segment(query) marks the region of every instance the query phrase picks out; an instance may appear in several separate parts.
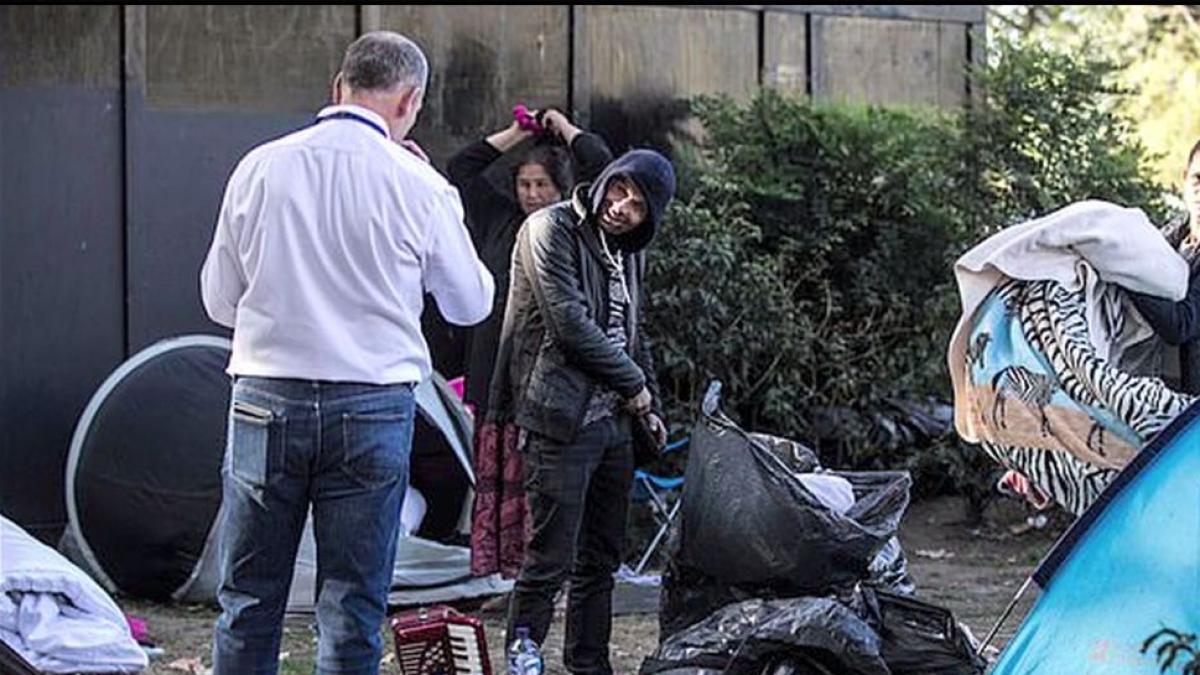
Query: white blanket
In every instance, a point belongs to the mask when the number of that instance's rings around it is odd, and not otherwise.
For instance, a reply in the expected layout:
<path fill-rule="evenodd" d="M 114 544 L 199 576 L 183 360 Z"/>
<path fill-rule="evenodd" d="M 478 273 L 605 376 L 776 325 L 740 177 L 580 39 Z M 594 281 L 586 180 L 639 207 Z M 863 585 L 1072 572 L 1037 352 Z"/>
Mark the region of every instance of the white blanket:
<path fill-rule="evenodd" d="M 6 518 L 0 515 L 0 639 L 38 670 L 48 673 L 133 673 L 143 671 L 148 665 L 146 654 L 132 638 L 124 615 L 107 593 L 82 571 L 55 551 L 39 542 Z"/>

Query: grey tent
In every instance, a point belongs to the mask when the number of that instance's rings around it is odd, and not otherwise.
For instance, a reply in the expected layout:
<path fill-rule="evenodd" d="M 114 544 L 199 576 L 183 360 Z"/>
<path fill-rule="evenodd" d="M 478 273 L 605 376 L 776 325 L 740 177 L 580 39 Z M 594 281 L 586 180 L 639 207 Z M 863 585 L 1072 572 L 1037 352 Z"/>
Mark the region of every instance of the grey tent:
<path fill-rule="evenodd" d="M 221 498 L 220 469 L 224 453 L 230 381 L 224 370 L 230 351 L 230 341 L 216 336 L 186 336 L 157 342 L 126 361 L 98 388 L 78 422 L 70 447 L 66 477 L 68 525 L 61 548 L 109 591 L 153 599 L 212 602 L 218 580 L 214 534 Z M 409 504 L 425 507 L 419 521 L 405 508 L 412 532 L 399 535 L 390 600 L 393 605 L 413 605 L 485 596 L 506 591 L 511 586 L 497 577 L 473 578 L 469 570 L 470 551 L 465 546 L 474 481 L 470 455 L 472 427 L 466 412 L 443 379 L 436 375 L 417 388 L 417 423 L 414 431 Z M 301 543 L 288 605 L 290 612 L 312 612 L 315 580 L 315 550 L 310 522 Z"/>

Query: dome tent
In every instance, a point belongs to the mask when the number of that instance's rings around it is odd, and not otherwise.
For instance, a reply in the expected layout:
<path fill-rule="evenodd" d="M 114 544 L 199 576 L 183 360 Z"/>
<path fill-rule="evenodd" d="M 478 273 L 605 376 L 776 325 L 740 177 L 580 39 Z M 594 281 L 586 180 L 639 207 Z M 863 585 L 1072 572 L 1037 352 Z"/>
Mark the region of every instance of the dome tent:
<path fill-rule="evenodd" d="M 218 578 L 214 531 L 221 500 L 221 467 L 224 451 L 231 381 L 224 371 L 231 350 L 229 340 L 213 336 L 187 336 L 158 342 L 127 360 L 98 388 L 78 422 L 69 450 L 66 477 L 68 524 L 62 548 L 110 592 L 121 591 L 131 596 L 197 602 L 213 602 Z M 456 545 L 465 531 L 474 481 L 470 460 L 471 424 L 462 406 L 438 375 L 418 386 L 410 485 L 424 495 L 429 509 L 412 535 L 400 534 L 389 601 L 395 605 L 455 600 L 503 592 L 509 585 L 494 578 L 472 579 L 469 570 L 470 549 Z M 305 526 L 287 609 L 294 612 L 311 611 L 315 572 L 315 550 L 310 522 Z"/>

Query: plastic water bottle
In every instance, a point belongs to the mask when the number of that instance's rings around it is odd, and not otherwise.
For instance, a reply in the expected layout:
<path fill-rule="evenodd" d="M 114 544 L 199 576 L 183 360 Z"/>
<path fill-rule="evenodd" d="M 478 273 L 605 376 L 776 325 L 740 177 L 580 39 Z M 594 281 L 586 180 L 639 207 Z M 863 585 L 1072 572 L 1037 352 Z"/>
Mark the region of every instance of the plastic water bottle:
<path fill-rule="evenodd" d="M 529 628 L 524 626 L 515 628 L 516 636 L 508 650 L 508 675 L 542 675 L 544 671 L 544 662 L 538 646 L 530 637 Z"/>

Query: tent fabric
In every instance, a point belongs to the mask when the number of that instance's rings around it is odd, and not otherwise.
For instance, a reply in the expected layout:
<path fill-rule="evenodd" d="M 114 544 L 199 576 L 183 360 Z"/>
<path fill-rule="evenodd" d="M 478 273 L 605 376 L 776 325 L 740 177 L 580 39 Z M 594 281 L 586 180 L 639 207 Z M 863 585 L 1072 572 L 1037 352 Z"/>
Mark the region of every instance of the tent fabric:
<path fill-rule="evenodd" d="M 398 542 L 398 548 L 388 600 L 390 606 L 416 606 L 456 600 L 486 597 L 506 592 L 511 589 L 511 582 L 504 582 L 496 576 L 474 578 L 469 575 L 470 551 L 465 547 L 442 544 L 417 537 L 401 537 Z M 299 550 L 293 583 L 290 589 L 287 612 L 294 614 L 312 614 L 315 610 L 315 590 L 316 568 L 315 546 L 310 521 L 306 526 Z"/>
<path fill-rule="evenodd" d="M 80 420 L 72 440 L 67 469 L 68 527 L 61 549 L 76 552 L 75 559 L 109 591 L 120 590 L 136 597 L 193 602 L 213 602 L 219 578 L 214 531 L 221 500 L 221 466 L 225 447 L 230 381 L 224 371 L 230 352 L 229 340 L 213 336 L 184 336 L 154 344 L 122 364 L 96 392 Z M 503 591 L 509 586 L 487 578 L 468 583 L 469 548 L 453 545 L 466 536 L 474 477 L 470 455 L 472 422 L 443 379 L 436 375 L 416 388 L 417 416 L 410 471 L 412 485 L 424 495 L 428 508 L 415 535 L 399 539 L 392 599 L 399 605 L 415 594 L 440 602 Z M 313 550 L 311 528 L 307 526 L 293 584 L 301 588 L 314 582 L 315 558 L 305 559 L 302 552 Z M 426 575 L 423 582 L 413 582 L 414 570 Z M 294 595 L 301 610 L 303 594 L 296 590 Z"/>
<path fill-rule="evenodd" d="M 1073 526 L 1042 563 L 1034 577 L 1044 591 L 1000 657 L 992 673 L 996 675 L 1085 672 L 1090 675 L 1160 673 L 1153 652 L 1140 654 L 1141 643 L 1164 627 L 1191 634 L 1200 633 L 1200 577 L 1197 573 L 1200 556 L 1200 481 L 1200 405 L 1194 405 L 1181 415 L 1133 460 L 1097 502 Z"/>
<path fill-rule="evenodd" d="M 39 542 L 14 523 L 0 515 L 0 638 L 20 659 L 36 670 L 46 673 L 109 673 L 140 672 L 148 666 L 147 655 L 132 638 L 124 615 L 105 591 L 82 571 L 57 552 Z"/>
<path fill-rule="evenodd" d="M 425 516 L 415 534 L 420 537 L 436 541 L 446 541 L 459 533 L 470 491 L 475 482 L 469 450 L 471 439 L 471 423 L 465 415 L 457 398 L 440 377 L 436 376 L 419 385 L 415 391 L 418 415 L 418 422 L 414 430 L 410 460 L 410 486 L 420 492 L 427 504 Z"/>
<path fill-rule="evenodd" d="M 134 596 L 164 600 L 189 580 L 209 543 L 209 533 L 221 501 L 221 472 L 231 381 L 224 371 L 229 355 L 229 340 L 215 336 L 188 336 L 157 342 L 125 361 L 101 384 L 81 416 L 72 439 L 67 461 L 66 490 L 69 536 L 78 547 L 85 567 L 110 592 L 121 590 Z"/>

